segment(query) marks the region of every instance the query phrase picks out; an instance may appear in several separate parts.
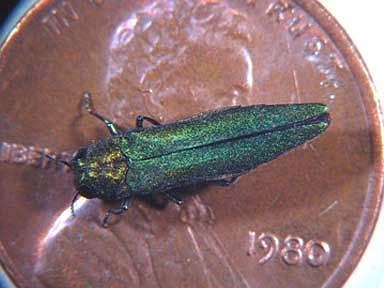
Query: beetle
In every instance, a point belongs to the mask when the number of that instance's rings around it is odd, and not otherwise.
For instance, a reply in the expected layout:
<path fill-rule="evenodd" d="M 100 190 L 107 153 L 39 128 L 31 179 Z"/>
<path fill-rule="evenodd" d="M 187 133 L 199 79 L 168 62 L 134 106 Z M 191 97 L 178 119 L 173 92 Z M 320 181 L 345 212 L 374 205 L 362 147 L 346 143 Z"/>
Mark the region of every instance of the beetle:
<path fill-rule="evenodd" d="M 326 130 L 330 122 L 328 107 L 320 103 L 294 104 L 235 106 L 201 113 L 183 120 L 163 125 L 148 116 L 136 116 L 136 128 L 124 132 L 114 123 L 97 113 L 93 106 L 90 93 L 83 92 L 83 105 L 86 110 L 105 124 L 111 136 L 79 149 L 69 163 L 64 161 L 73 171 L 75 185 L 77 192 L 73 199 L 71 207 L 74 214 L 74 203 L 79 195 L 88 198 L 99 198 L 103 200 L 121 201 L 120 207 L 108 209 L 102 223 L 105 227 L 111 214 L 121 214 L 127 210 L 135 197 L 160 194 L 166 199 L 181 205 L 183 202 L 176 191 L 183 187 L 210 182 L 221 184 L 229 184 L 259 165 L 272 160 L 289 150 L 314 138 Z M 149 122 L 150 126 L 144 127 L 144 122 Z"/>

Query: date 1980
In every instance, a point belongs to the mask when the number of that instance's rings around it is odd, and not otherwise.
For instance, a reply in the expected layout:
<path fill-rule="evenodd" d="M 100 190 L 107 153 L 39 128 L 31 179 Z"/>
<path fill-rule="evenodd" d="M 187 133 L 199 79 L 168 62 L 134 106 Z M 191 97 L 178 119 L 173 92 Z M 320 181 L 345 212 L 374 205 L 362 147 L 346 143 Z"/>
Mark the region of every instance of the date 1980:
<path fill-rule="evenodd" d="M 292 265 L 299 265 L 306 261 L 311 267 L 318 267 L 327 264 L 331 255 L 331 248 L 329 244 L 323 241 L 317 240 L 310 240 L 305 242 L 303 238 L 289 235 L 282 241 L 276 235 L 269 233 L 261 233 L 258 237 L 255 231 L 248 231 L 249 242 L 249 246 L 247 254 L 250 256 L 261 256 L 258 260 L 258 264 L 265 264 L 276 257 L 280 257 L 285 264 Z"/>

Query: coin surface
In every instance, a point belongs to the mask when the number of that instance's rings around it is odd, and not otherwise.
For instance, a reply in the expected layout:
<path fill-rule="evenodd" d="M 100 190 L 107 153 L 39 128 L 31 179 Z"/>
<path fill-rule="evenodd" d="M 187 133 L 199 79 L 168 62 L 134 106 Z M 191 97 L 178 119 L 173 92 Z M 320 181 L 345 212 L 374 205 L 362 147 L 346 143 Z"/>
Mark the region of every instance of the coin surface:
<path fill-rule="evenodd" d="M 346 281 L 364 250 L 374 225 L 380 205 L 382 182 L 381 125 L 376 100 L 368 74 L 352 43 L 332 17 L 315 1 L 145 1 L 65 1 L 40 1 L 25 17 L 3 45 L 0 57 L 0 142 L 0 204 L 0 255 L 2 264 L 14 282 L 21 287 L 254 287 L 337 287 Z M 80 96 L 85 89 L 93 92 L 95 104 L 100 113 L 126 127 L 133 127 L 135 115 L 144 114 L 164 122 L 176 121 L 202 111 L 233 105 L 318 102 L 329 104 L 332 122 L 326 133 L 314 141 L 256 169 L 228 187 L 208 186 L 195 191 L 186 191 L 184 206 L 167 205 L 166 209 L 158 209 L 144 202 L 137 202 L 108 229 L 100 228 L 100 222 L 108 205 L 96 200 L 80 200 L 76 203 L 77 217 L 71 217 L 69 206 L 74 192 L 72 175 L 65 168 L 49 162 L 42 154 L 53 153 L 64 159 L 70 157 L 73 151 L 107 135 L 106 129 L 99 122 L 80 111 Z"/>

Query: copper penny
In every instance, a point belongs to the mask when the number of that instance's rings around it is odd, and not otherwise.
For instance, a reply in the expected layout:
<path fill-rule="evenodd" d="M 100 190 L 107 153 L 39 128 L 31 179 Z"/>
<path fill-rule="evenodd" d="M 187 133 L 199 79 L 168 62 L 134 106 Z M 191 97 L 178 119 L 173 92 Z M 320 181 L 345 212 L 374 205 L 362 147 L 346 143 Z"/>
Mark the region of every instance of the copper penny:
<path fill-rule="evenodd" d="M 34 6 L 11 33 L 1 48 L 0 61 L 0 192 L 0 261 L 13 282 L 21 287 L 338 287 L 346 281 L 361 257 L 375 224 L 382 194 L 382 140 L 379 110 L 368 73 L 352 43 L 337 22 L 315 1 L 264 0 L 232 1 L 163 1 L 43 0 Z M 100 113 L 127 128 L 133 126 L 135 115 L 143 114 L 165 122 L 175 121 L 202 111 L 233 105 L 320 102 L 329 104 L 332 121 L 330 128 L 319 138 L 253 171 L 229 187 L 207 186 L 195 191 L 186 191 L 184 206 L 167 205 L 163 210 L 138 200 L 123 217 L 115 217 L 112 225 L 106 230 L 99 225 L 105 210 L 113 204 L 81 199 L 76 202 L 77 217 L 70 216 L 70 201 L 74 194 L 73 177 L 64 167 L 49 162 L 43 155 L 50 152 L 66 160 L 80 147 L 108 135 L 105 127 L 80 109 L 81 93 L 85 90 L 93 92 L 95 105 Z"/>

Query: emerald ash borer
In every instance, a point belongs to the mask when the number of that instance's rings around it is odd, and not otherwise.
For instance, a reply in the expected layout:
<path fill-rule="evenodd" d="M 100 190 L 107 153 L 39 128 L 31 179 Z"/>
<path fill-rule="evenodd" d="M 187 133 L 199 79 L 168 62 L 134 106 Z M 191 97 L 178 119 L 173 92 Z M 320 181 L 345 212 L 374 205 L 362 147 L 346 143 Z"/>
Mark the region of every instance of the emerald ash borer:
<path fill-rule="evenodd" d="M 74 157 L 67 165 L 73 170 L 77 192 L 72 203 L 72 210 L 74 202 L 79 195 L 89 198 L 99 198 L 105 200 L 121 200 L 121 206 L 107 210 L 103 222 L 104 226 L 111 214 L 120 214 L 126 211 L 135 197 L 158 194 L 178 204 L 183 204 L 177 192 L 183 187 L 210 182 L 225 184 L 232 183 L 235 179 L 262 164 L 272 160 L 287 151 L 317 136 L 326 130 L 330 122 L 327 106 L 320 103 L 239 106 L 204 112 L 183 120 L 163 125 L 148 116 L 137 116 L 136 128 L 122 132 L 118 126 L 97 113 L 93 107 L 89 93 L 83 93 L 84 106 L 90 113 L 105 123 L 111 135 L 77 151 Z M 144 120 L 150 123 L 144 127 Z"/>

